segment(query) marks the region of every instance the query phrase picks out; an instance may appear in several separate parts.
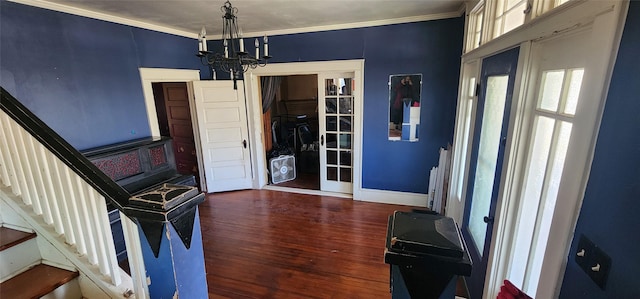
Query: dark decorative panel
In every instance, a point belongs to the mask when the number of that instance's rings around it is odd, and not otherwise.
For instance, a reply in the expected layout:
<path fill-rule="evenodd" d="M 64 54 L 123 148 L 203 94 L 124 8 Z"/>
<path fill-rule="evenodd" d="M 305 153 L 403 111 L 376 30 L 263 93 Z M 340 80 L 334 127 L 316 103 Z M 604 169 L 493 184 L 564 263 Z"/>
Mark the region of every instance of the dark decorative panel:
<path fill-rule="evenodd" d="M 118 180 L 135 175 L 142 172 L 140 158 L 137 151 L 132 151 L 134 152 L 129 152 L 118 155 L 111 156 L 111 157 L 94 161 L 93 162 L 98 168 L 115 181 Z"/>
<path fill-rule="evenodd" d="M 173 219 L 170 221 L 176 231 L 180 237 L 183 243 L 187 249 L 190 249 L 192 235 L 194 228 L 194 222 L 196 214 L 196 207 L 198 206 L 193 206 L 190 210 Z"/>
<path fill-rule="evenodd" d="M 149 148 L 149 153 L 152 167 L 156 167 L 167 163 L 167 160 L 165 151 L 164 146 L 159 146 L 155 147 Z"/>
<path fill-rule="evenodd" d="M 164 222 L 158 221 L 149 221 L 138 219 L 139 224 L 144 233 L 145 237 L 151 248 L 153 252 L 155 257 L 158 258 L 163 235 L 164 231 Z"/>

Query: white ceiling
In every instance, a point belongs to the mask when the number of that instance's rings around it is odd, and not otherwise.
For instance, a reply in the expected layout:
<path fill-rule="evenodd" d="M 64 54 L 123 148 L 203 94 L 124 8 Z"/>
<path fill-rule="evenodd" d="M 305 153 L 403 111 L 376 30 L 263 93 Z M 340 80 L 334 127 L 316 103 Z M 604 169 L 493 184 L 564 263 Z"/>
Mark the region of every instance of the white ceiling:
<path fill-rule="evenodd" d="M 464 0 L 286 0 L 233 0 L 232 5 L 238 9 L 238 22 L 246 36 L 254 36 L 348 28 L 426 20 L 460 16 Z M 96 18 L 109 20 L 130 25 L 192 37 L 196 37 L 202 26 L 206 27 L 207 35 L 214 38 L 221 33 L 222 13 L 219 8 L 224 4 L 223 0 L 208 1 L 196 0 L 12 0 L 18 2 Z"/>

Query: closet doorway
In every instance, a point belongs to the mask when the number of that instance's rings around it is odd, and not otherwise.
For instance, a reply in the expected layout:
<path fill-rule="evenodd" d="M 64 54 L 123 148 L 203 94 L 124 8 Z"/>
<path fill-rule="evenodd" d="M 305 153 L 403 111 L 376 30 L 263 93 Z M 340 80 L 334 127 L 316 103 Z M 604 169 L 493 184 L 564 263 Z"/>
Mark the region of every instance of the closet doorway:
<path fill-rule="evenodd" d="M 304 75 L 296 75 L 261 77 L 263 108 L 263 124 L 265 140 L 265 147 L 268 165 L 269 184 L 284 187 L 313 190 L 320 190 L 319 126 L 318 109 L 318 76 L 314 73 Z M 272 97 L 264 94 L 271 93 Z M 269 84 L 269 88 L 263 87 Z"/>

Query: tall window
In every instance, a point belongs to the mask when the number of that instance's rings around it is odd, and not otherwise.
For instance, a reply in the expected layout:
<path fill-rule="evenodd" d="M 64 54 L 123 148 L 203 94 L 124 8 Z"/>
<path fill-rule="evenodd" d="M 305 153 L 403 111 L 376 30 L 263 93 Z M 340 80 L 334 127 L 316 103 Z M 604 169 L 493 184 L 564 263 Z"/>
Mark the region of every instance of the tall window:
<path fill-rule="evenodd" d="M 533 138 L 529 155 L 522 200 L 524 212 L 517 230 L 517 238 L 527 242 L 517 242 L 514 259 L 527 262 L 514 263 L 510 278 L 520 284 L 529 295 L 535 295 L 540 277 L 543 260 L 555 208 L 559 188 L 573 126 L 573 122 L 578 102 L 584 69 L 562 69 L 543 71 L 541 76 L 536 108 L 534 114 Z"/>

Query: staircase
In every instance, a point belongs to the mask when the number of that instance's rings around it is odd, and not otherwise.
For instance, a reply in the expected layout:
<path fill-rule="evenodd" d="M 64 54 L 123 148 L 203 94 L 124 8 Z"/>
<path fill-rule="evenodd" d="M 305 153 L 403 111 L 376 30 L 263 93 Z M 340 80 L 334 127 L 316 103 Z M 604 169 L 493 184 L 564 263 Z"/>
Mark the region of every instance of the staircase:
<path fill-rule="evenodd" d="M 38 244 L 37 235 L 32 232 L 26 232 L 2 226 L 0 230 L 0 266 L 0 298 L 10 298 L 14 299 L 29 298 L 82 298 L 78 280 L 79 272 L 71 271 L 50 265 L 56 263 L 42 259 Z"/>

